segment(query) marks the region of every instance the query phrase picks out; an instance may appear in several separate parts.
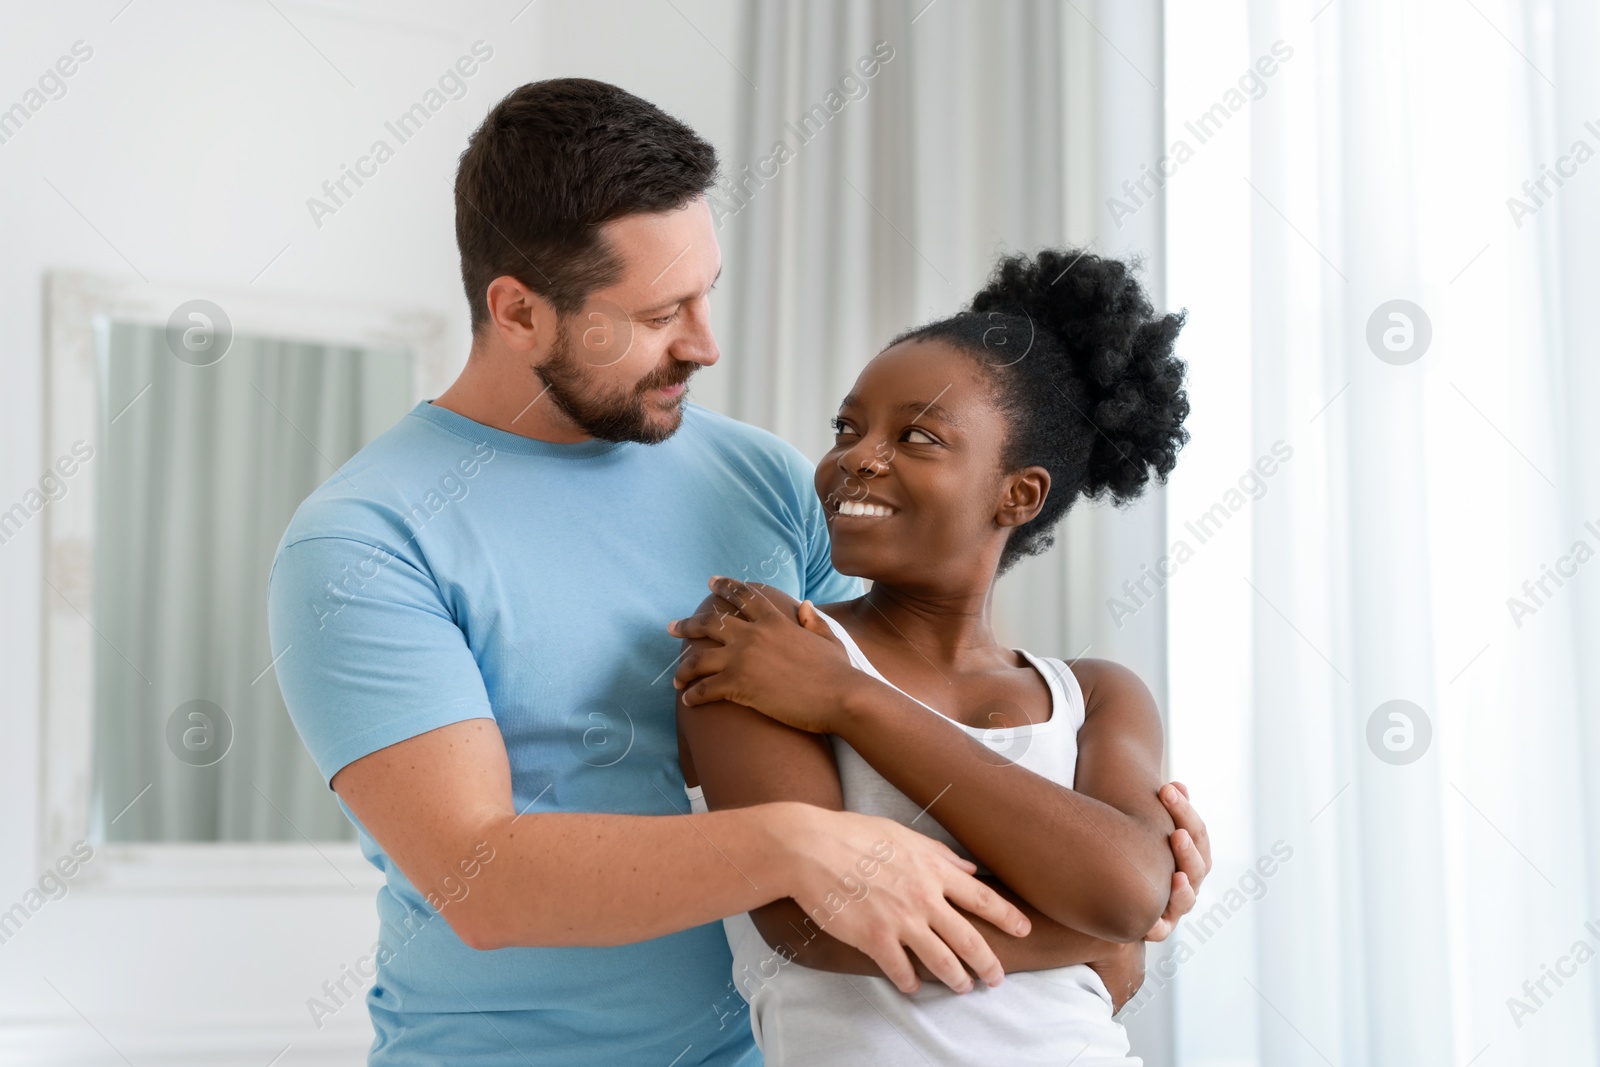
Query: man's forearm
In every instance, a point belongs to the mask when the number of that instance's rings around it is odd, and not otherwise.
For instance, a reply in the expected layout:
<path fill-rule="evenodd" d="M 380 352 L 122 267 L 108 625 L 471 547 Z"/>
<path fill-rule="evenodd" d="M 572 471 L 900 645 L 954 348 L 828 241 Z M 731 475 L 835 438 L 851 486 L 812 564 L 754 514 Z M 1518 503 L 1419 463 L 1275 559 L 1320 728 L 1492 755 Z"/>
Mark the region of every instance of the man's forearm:
<path fill-rule="evenodd" d="M 786 893 L 783 839 L 797 804 L 764 804 L 746 808 L 679 816 L 642 816 L 589 813 L 538 813 L 492 820 L 476 837 L 493 849 L 493 858 L 443 912 L 459 935 L 473 947 L 485 949 L 520 946 L 620 945 L 658 937 L 759 907 Z"/>

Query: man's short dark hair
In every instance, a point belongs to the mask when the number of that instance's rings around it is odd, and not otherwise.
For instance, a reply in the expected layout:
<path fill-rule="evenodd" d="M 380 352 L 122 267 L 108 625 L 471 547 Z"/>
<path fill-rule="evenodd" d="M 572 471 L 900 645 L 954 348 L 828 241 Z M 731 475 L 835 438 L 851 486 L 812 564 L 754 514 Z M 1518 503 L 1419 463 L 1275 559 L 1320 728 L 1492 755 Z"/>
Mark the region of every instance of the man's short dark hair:
<path fill-rule="evenodd" d="M 677 210 L 713 186 L 718 164 L 715 149 L 689 127 L 648 102 L 613 85 L 589 79 L 567 78 L 527 83 L 500 100 L 471 137 L 459 163 L 455 186 L 456 233 L 473 332 L 489 321 L 486 290 L 493 278 L 510 274 L 542 297 L 563 317 L 581 309 L 592 291 L 615 282 L 621 271 L 621 260 L 602 238 L 600 225 L 626 215 Z"/>

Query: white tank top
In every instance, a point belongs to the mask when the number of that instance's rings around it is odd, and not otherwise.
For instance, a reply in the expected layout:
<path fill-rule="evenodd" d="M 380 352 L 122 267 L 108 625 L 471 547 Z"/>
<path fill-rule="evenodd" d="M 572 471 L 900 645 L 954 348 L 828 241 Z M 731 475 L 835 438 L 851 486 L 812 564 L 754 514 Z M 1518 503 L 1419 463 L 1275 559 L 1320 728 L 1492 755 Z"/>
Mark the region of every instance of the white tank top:
<path fill-rule="evenodd" d="M 978 982 L 970 993 L 957 996 L 941 983 L 925 980 L 919 993 L 907 996 L 886 979 L 818 971 L 788 961 L 768 946 L 747 913 L 726 917 L 724 929 L 734 956 L 733 983 L 750 1008 L 752 1031 L 769 1067 L 828 1067 L 845 1064 L 869 1064 L 880 1067 L 1005 1063 L 1017 1067 L 1141 1067 L 1142 1060 L 1130 1056 L 1125 1030 L 1112 1019 L 1112 999 L 1098 975 L 1086 965 L 1008 974 L 997 989 Z M 1084 720 L 1085 704 L 1078 682 L 1065 662 L 1018 651 L 1046 680 L 1052 695 L 1052 714 L 1045 723 L 1005 729 L 980 729 L 956 724 L 1004 759 L 1071 788 L 1077 756 L 1076 735 Z M 847 743 L 831 735 L 846 810 L 890 818 L 945 843 L 965 858 L 974 858 L 937 821 L 883 778 Z M 844 646 L 854 667 L 888 684 L 838 622 L 822 615 Z M 692 811 L 706 811 L 699 787 L 688 787 Z"/>

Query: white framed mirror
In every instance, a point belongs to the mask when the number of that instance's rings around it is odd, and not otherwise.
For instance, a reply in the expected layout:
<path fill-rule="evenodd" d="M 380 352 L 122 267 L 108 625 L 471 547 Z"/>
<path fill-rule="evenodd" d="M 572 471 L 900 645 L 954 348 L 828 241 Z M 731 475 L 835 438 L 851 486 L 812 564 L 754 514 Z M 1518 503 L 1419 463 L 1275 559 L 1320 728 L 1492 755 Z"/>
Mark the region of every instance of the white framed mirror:
<path fill-rule="evenodd" d="M 349 823 L 303 750 L 276 688 L 266 627 L 265 586 L 277 542 L 299 502 L 362 446 L 447 385 L 452 370 L 443 315 L 398 309 L 327 304 L 191 285 L 129 282 L 76 272 L 55 272 L 46 277 L 45 470 L 36 489 L 0 521 L 0 534 L 10 537 L 25 522 L 43 523 L 41 868 L 49 868 L 85 841 L 96 853 L 78 883 L 92 890 L 287 888 L 369 890 L 379 877 L 359 855 Z"/>

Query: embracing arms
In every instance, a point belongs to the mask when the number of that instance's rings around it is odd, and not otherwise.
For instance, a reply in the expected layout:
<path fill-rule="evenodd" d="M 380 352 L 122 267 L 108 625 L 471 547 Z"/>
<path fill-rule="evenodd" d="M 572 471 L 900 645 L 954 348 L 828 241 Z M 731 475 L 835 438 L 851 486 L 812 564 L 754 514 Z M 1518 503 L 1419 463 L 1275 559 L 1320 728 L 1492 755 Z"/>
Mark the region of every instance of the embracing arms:
<path fill-rule="evenodd" d="M 680 931 L 790 896 L 815 907 L 878 842 L 888 842 L 896 852 L 875 892 L 835 925 L 839 938 L 872 951 L 879 929 L 891 928 L 911 939 L 937 936 L 978 972 L 997 975 L 1000 968 L 980 936 L 952 910 L 952 902 L 1009 929 L 1025 925 L 1023 914 L 971 874 L 976 869 L 943 846 L 885 820 L 798 804 L 768 804 L 735 811 L 680 815 L 684 798 L 663 795 L 651 814 L 532 810 L 548 781 L 515 781 L 488 687 L 466 636 L 471 614 L 448 602 L 431 573 L 398 554 L 352 538 L 316 535 L 281 548 L 269 585 L 269 620 L 279 688 L 308 749 L 356 819 L 461 941 L 472 947 L 618 945 Z M 634 761 L 618 771 L 667 781 L 669 766 Z M 356 588 L 333 595 L 341 575 L 361 576 Z M 552 686 L 550 715 L 572 714 Z"/>
<path fill-rule="evenodd" d="M 1160 795 L 1161 727 L 1153 700 L 1134 674 L 1109 663 L 1080 663 L 1088 713 L 1079 737 L 1081 775 L 1073 790 L 1009 763 L 981 757 L 989 752 L 952 722 L 932 714 L 899 691 L 854 669 L 825 628 L 809 629 L 774 603 L 769 592 L 729 579 L 717 579 L 712 588 L 740 610 L 742 618 L 703 613 L 677 626 L 681 636 L 711 639 L 711 645 L 694 649 L 681 660 L 676 683 L 685 687 L 680 702 L 689 708 L 710 700 L 731 700 L 803 730 L 838 734 L 902 793 L 926 808 L 998 878 L 1056 922 L 1110 941 L 1140 941 L 1163 914 L 1174 887 L 1173 821 Z"/>
<path fill-rule="evenodd" d="M 1117 689 L 1115 672 L 1090 698 L 1090 713 L 1081 737 L 1078 768 L 1079 804 L 1104 807 L 1140 789 L 1138 770 L 1130 772 L 1125 763 L 1145 759 L 1152 777 L 1146 797 L 1180 826 L 1164 841 L 1156 834 L 1171 879 L 1159 898 L 1166 910 L 1121 946 L 1058 922 L 998 881 L 992 883 L 1033 919 L 1033 933 L 1020 939 L 976 921 L 1007 970 L 1031 970 L 1093 961 L 1115 993 L 1119 976 L 1127 987 L 1119 1001 L 1137 987 L 1137 976 L 1127 977 L 1142 966 L 1142 946 L 1137 937 L 1161 941 L 1193 906 L 1196 890 L 1210 863 L 1204 826 L 1180 786 L 1168 785 L 1157 796 L 1160 726 L 1156 726 L 1154 760 L 1121 740 L 1127 725 L 1120 717 L 1128 694 Z M 840 805 L 837 771 L 826 739 L 727 701 L 692 704 L 680 699 L 679 719 L 686 774 L 697 765 L 708 804 L 715 809 L 789 798 L 831 808 Z M 822 935 L 792 901 L 779 900 L 752 913 L 758 928 L 773 946 L 786 945 L 804 964 L 826 970 L 876 974 L 871 961 Z M 1018 768 L 995 768 L 992 759 L 976 759 L 970 747 L 954 753 L 956 775 L 944 778 L 923 800 L 925 804 L 956 781 L 966 783 L 965 768 L 973 764 L 1018 775 L 1052 789 L 1060 788 Z M 905 792 L 910 776 L 896 766 L 911 761 L 900 744 L 886 743 L 865 757 Z M 685 683 L 727 658 L 716 654 L 719 643 L 702 637 L 692 644 L 678 682 Z M 938 818 L 964 841 L 986 840 L 991 830 L 981 822 L 959 831 L 940 807 Z M 997 873 L 1018 868 L 992 847 L 973 850 Z M 761 592 L 783 611 L 792 613 L 794 600 L 775 590 Z M 733 609 L 731 604 L 708 599 L 702 621 Z M 1017 835 L 1024 843 L 1015 850 L 1023 856 L 1041 851 L 1032 835 Z M 913 708 L 918 716 L 912 735 L 927 729 L 927 709 Z M 786 638 L 800 633 L 791 616 Z M 1035 875 L 1042 883 L 1053 873 L 1047 870 Z M 1115 862 L 1132 869 L 1120 854 Z M 968 738 L 951 727 L 963 744 Z M 806 684 L 792 677 L 784 684 Z"/>
<path fill-rule="evenodd" d="M 843 800 L 835 762 L 826 737 L 792 728 L 741 705 L 720 701 L 688 708 L 679 703 L 680 745 L 686 777 L 698 777 L 707 805 L 716 812 L 787 799 L 839 811 Z M 967 916 L 988 943 L 1007 972 L 1033 970 L 1106 960 L 1128 949 L 1057 924 L 997 881 L 985 880 L 1032 919 L 1032 931 L 1023 938 L 972 915 Z M 830 908 L 807 910 L 787 897 L 752 910 L 751 918 L 767 943 L 788 958 L 814 969 L 875 976 L 885 973 L 870 956 L 833 937 Z M 870 865 L 843 888 L 834 906 L 842 905 L 841 914 L 876 886 L 876 872 Z M 918 965 L 917 974 L 924 978 L 933 975 L 926 965 Z"/>
<path fill-rule="evenodd" d="M 773 804 L 680 817 L 557 812 L 516 814 L 505 746 L 493 719 L 473 719 L 431 731 L 358 759 L 335 775 L 332 786 L 408 878 L 433 902 L 459 937 L 471 947 L 614 945 L 649 939 L 755 908 L 781 895 L 818 906 L 862 855 L 886 842 L 893 854 L 871 900 L 838 924 L 841 938 L 875 950 L 883 928 L 930 941 L 929 914 L 945 943 L 981 972 L 999 972 L 975 932 L 945 920 L 952 900 L 1009 929 L 1025 922 L 1017 909 L 969 874 L 971 868 L 943 846 L 886 820 L 792 804 Z"/>

